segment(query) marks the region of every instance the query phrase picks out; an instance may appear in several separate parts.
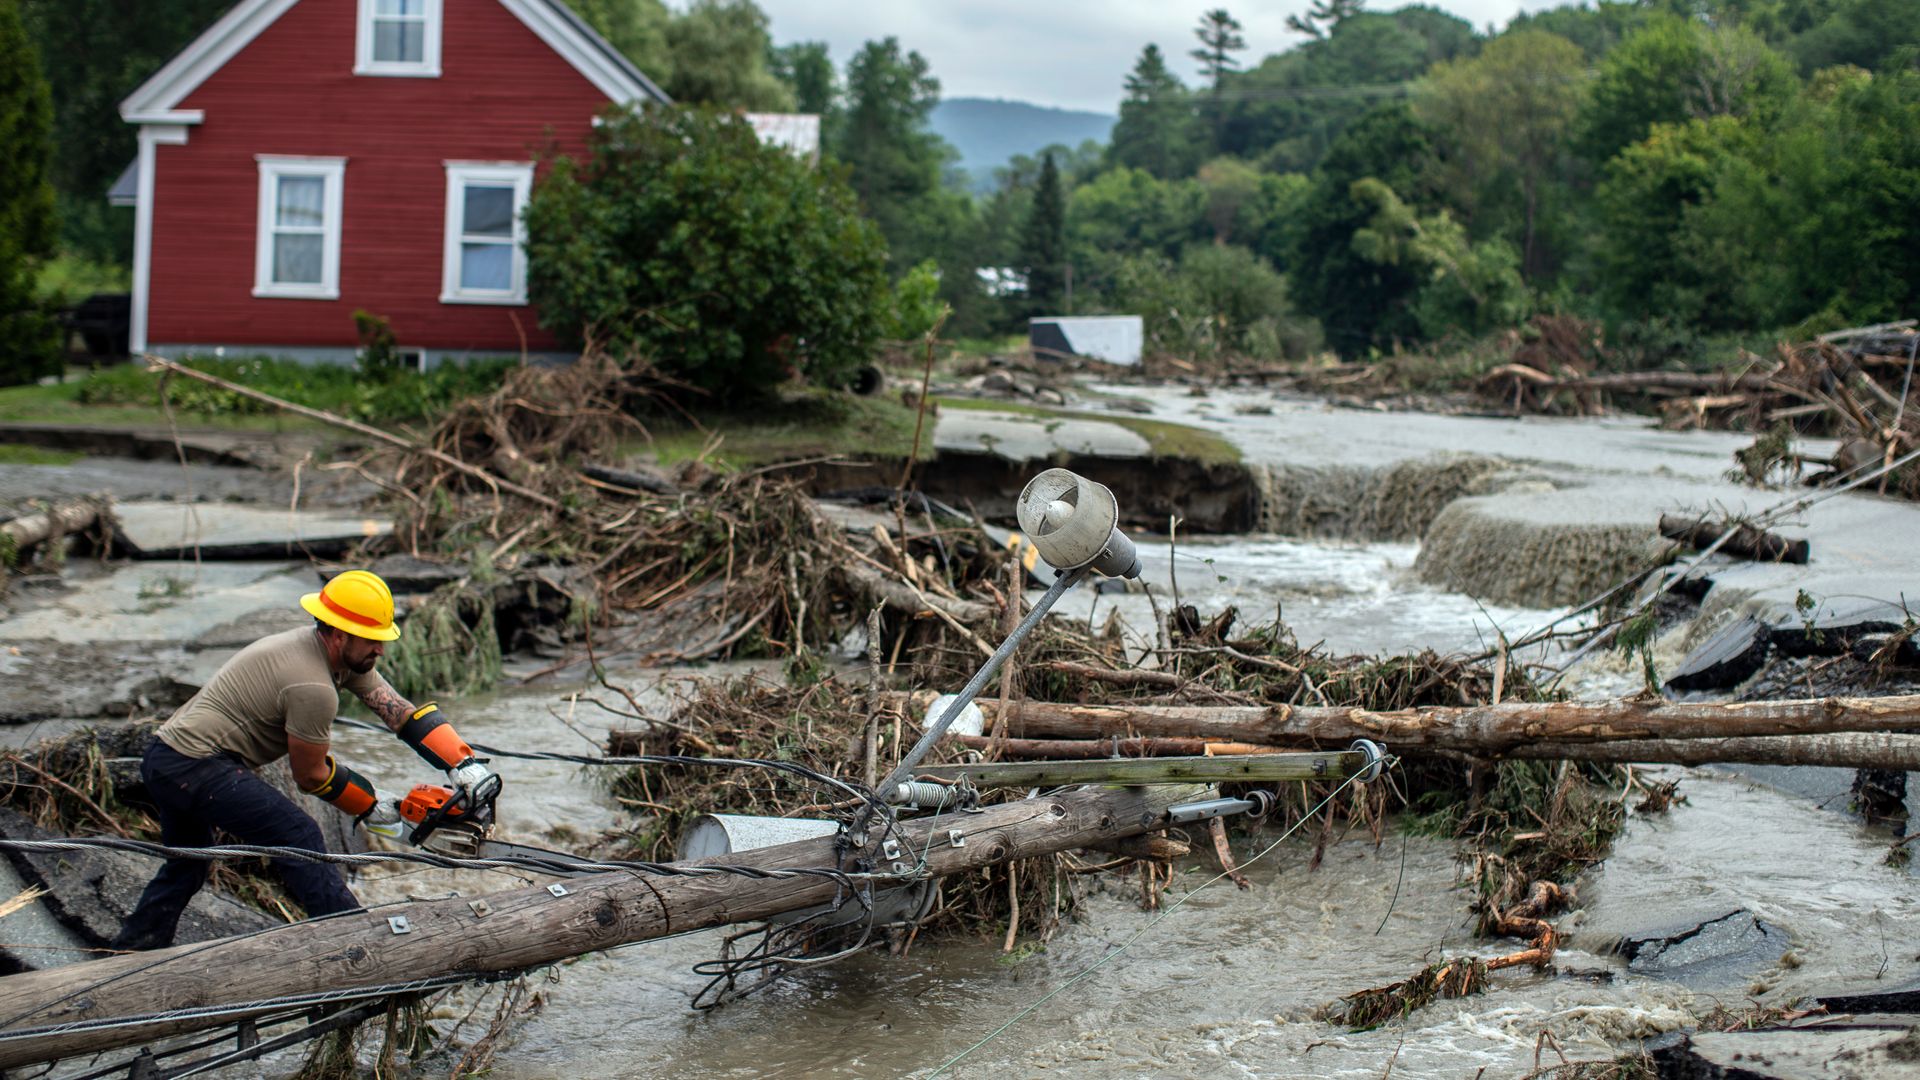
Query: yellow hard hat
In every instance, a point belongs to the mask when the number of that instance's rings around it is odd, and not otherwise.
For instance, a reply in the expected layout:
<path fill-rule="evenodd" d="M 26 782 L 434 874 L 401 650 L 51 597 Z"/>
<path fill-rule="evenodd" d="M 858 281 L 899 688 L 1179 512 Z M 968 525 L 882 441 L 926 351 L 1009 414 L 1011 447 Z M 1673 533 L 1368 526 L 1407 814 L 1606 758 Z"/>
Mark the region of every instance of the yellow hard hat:
<path fill-rule="evenodd" d="M 327 581 L 321 591 L 304 595 L 300 602 L 303 609 L 321 622 L 355 636 L 380 641 L 392 641 L 399 638 L 400 632 L 394 621 L 394 605 L 390 589 L 379 576 L 364 570 L 348 570 Z"/>

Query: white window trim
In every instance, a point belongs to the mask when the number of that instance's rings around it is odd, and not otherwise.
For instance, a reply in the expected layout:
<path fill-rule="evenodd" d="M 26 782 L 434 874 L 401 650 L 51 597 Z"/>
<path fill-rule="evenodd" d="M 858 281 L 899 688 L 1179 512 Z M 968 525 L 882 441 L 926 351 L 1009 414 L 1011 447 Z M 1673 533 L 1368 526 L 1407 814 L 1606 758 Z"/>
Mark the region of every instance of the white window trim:
<path fill-rule="evenodd" d="M 256 234 L 256 277 L 253 292 L 254 297 L 332 300 L 338 299 L 345 158 L 256 155 L 260 174 Z M 322 280 L 318 284 L 273 282 L 273 241 L 278 180 L 284 176 L 320 176 L 324 181 L 323 205 L 325 214 L 322 255 Z"/>
<path fill-rule="evenodd" d="M 442 0 L 425 0 L 422 58 L 420 62 L 380 61 L 374 59 L 374 20 L 377 9 L 377 0 L 359 0 L 358 9 L 354 74 L 362 76 L 438 78 L 441 74 Z"/>
<path fill-rule="evenodd" d="M 527 268 L 524 212 L 531 194 L 534 166 L 531 162 L 472 162 L 448 161 L 443 256 L 443 285 L 440 300 L 443 304 L 469 304 L 523 306 L 527 304 Z M 483 290 L 462 288 L 460 282 L 462 231 L 464 223 L 464 186 L 473 182 L 500 184 L 511 183 L 514 189 L 513 228 L 512 288 L 508 290 Z"/>

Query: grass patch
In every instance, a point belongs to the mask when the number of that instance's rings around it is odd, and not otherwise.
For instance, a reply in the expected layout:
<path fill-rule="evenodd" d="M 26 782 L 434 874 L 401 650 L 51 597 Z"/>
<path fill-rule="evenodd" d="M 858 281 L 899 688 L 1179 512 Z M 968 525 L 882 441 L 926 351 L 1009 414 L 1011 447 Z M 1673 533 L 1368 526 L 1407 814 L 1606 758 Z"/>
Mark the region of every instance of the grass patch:
<path fill-rule="evenodd" d="M 1051 408 L 1024 403 L 971 398 L 941 397 L 936 399 L 941 407 L 977 411 L 994 411 L 1046 419 L 1081 419 L 1110 423 L 1136 433 L 1148 442 L 1153 457 L 1186 459 L 1209 465 L 1236 464 L 1243 460 L 1239 450 L 1226 440 L 1206 430 L 1186 425 L 1128 415 Z"/>
<path fill-rule="evenodd" d="M 55 450 L 19 444 L 0 443 L 0 465 L 64 465 L 72 463 L 85 456 L 79 452 Z"/>
<path fill-rule="evenodd" d="M 259 357 L 248 359 L 190 360 L 194 368 L 285 400 L 368 422 L 398 424 L 435 418 L 457 402 L 491 392 L 518 363 L 510 358 L 441 365 L 422 375 L 405 371 L 377 377 L 352 366 L 313 364 Z M 0 421 L 129 427 L 165 426 L 169 420 L 160 397 L 160 377 L 136 362 L 84 372 L 70 371 L 68 381 L 49 385 L 0 388 Z M 273 406 L 190 379 L 175 377 L 168 382 L 167 393 L 177 424 L 186 427 L 275 432 L 332 430 L 317 422 L 290 415 Z"/>
<path fill-rule="evenodd" d="M 833 455 L 857 455 L 903 458 L 912 450 L 916 413 L 895 399 L 882 396 L 863 397 L 840 391 L 806 390 L 748 409 L 695 413 L 700 429 L 676 417 L 649 417 L 644 419 L 653 438 L 650 446 L 643 441 L 626 447 L 630 453 L 651 452 L 661 465 L 670 466 L 698 457 L 716 433 L 723 438 L 709 460 L 731 468 L 752 468 L 781 461 Z M 921 435 L 920 459 L 932 457 L 932 416 Z"/>

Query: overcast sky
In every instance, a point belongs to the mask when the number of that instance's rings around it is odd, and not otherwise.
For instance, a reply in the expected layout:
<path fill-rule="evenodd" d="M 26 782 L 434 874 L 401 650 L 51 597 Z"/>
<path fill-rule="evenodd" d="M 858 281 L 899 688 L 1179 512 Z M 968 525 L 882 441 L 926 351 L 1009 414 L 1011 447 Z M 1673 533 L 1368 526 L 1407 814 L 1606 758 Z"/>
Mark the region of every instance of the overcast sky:
<path fill-rule="evenodd" d="M 836 66 L 842 66 L 866 41 L 891 35 L 927 58 L 945 97 L 1003 98 L 1076 109 L 1116 113 L 1124 77 L 1147 42 L 1157 43 L 1183 79 L 1194 83 L 1196 67 L 1186 54 L 1196 43 L 1191 32 L 1202 12 L 1221 5 L 1222 0 L 900 0 L 879 3 L 844 0 L 758 0 L 770 17 L 774 41 L 825 40 Z M 1302 39 L 1284 28 L 1287 14 L 1307 9 L 1309 0 L 1281 0 L 1262 5 L 1226 5 L 1242 23 L 1251 61 L 1287 49 Z M 1490 24 L 1502 25 L 1518 12 L 1560 6 L 1569 0 L 1428 0 L 1483 30 Z M 1374 0 L 1372 10 L 1394 10 L 1403 4 Z"/>

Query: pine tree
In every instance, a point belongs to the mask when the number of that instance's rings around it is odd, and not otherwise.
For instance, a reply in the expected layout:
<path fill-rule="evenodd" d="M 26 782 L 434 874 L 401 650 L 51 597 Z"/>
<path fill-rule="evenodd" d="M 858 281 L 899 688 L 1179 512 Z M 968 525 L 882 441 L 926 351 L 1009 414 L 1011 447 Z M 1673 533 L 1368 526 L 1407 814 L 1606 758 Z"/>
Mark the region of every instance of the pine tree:
<path fill-rule="evenodd" d="M 1220 92 L 1223 76 L 1239 69 L 1239 62 L 1233 53 L 1245 50 L 1248 45 L 1241 34 L 1242 26 L 1222 7 L 1204 13 L 1194 32 L 1202 47 L 1191 50 L 1189 55 L 1200 63 L 1204 72 L 1211 82 L 1216 97 Z"/>
<path fill-rule="evenodd" d="M 1022 265 L 1027 278 L 1027 294 L 1031 315 L 1059 314 L 1063 310 L 1067 259 L 1066 242 L 1065 198 L 1053 153 L 1049 152 L 1044 155 L 1031 209 L 1022 236 Z"/>
<path fill-rule="evenodd" d="M 1195 118 L 1191 98 L 1185 86 L 1168 69 L 1158 46 L 1148 44 L 1125 82 L 1125 94 L 1109 144 L 1109 159 L 1116 164 L 1142 169 L 1162 180 L 1190 175 L 1198 156 L 1195 141 Z"/>
<path fill-rule="evenodd" d="M 1285 24 L 1289 29 L 1317 40 L 1322 39 L 1347 19 L 1361 12 L 1364 7 L 1364 0 L 1316 0 L 1305 15 L 1293 14 L 1287 17 Z"/>
<path fill-rule="evenodd" d="M 59 369 L 58 336 L 33 294 L 40 261 L 53 253 L 56 228 L 53 190 L 47 176 L 52 150 L 52 97 L 37 54 L 23 27 L 18 0 L 0 0 L 0 160 L 6 163 L 0 170 L 0 385 L 29 381 Z"/>

